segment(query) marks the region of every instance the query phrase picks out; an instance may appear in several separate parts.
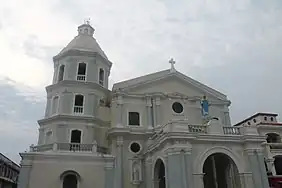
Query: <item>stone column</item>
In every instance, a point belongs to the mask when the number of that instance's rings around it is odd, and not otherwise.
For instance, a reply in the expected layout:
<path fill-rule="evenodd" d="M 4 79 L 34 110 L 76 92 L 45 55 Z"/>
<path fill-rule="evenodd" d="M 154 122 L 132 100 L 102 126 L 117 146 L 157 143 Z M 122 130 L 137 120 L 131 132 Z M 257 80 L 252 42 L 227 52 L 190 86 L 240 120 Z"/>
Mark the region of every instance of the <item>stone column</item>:
<path fill-rule="evenodd" d="M 156 97 L 156 124 L 158 127 L 161 123 L 161 119 L 160 106 L 160 97 Z"/>
<path fill-rule="evenodd" d="M 118 95 L 117 104 L 117 108 L 118 112 L 117 115 L 118 113 L 117 123 L 117 127 L 123 127 L 123 97 L 120 95 Z"/>
<path fill-rule="evenodd" d="M 123 188 L 123 137 L 119 136 L 118 135 L 116 143 L 117 149 L 116 161 L 116 165 L 114 166 L 116 166 L 115 171 L 116 171 L 115 176 L 116 179 L 115 184 L 116 187 L 114 188 Z"/>
<path fill-rule="evenodd" d="M 146 172 L 145 170 L 146 176 L 145 174 L 146 182 L 146 186 L 144 187 L 149 188 L 153 188 L 153 175 L 152 173 L 153 169 L 152 164 L 152 160 L 151 156 L 148 156 L 145 161 L 145 166 Z"/>
<path fill-rule="evenodd" d="M 114 163 L 112 162 L 106 162 L 105 169 L 105 188 L 113 188 L 114 186 Z"/>
<path fill-rule="evenodd" d="M 204 173 L 195 173 L 193 174 L 194 184 L 194 188 L 204 188 L 204 180 L 203 182 Z"/>
<path fill-rule="evenodd" d="M 18 182 L 18 188 L 29 188 L 29 184 L 30 176 L 32 165 L 32 161 L 28 159 L 25 159 L 25 154 L 21 154 L 22 157 L 21 166 Z"/>
<path fill-rule="evenodd" d="M 146 97 L 146 104 L 147 118 L 147 126 L 149 129 L 153 128 L 152 125 L 153 124 L 152 119 L 151 106 L 152 108 L 151 99 L 150 97 Z"/>
<path fill-rule="evenodd" d="M 170 148 L 166 150 L 167 165 L 166 166 L 166 172 L 167 179 L 166 177 L 167 188 L 180 188 L 185 187 L 185 184 L 183 179 L 182 170 L 182 159 L 180 151 L 173 148 Z"/>

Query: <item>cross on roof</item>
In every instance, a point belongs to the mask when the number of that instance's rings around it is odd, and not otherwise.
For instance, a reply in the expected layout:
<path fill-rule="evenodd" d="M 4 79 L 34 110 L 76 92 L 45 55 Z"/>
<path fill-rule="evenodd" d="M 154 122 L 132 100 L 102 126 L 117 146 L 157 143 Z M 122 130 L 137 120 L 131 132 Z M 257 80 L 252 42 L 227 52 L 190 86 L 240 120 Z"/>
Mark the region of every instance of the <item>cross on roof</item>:
<path fill-rule="evenodd" d="M 85 24 L 90 25 L 90 18 L 86 18 L 88 19 L 85 19 Z"/>
<path fill-rule="evenodd" d="M 176 63 L 172 57 L 169 61 L 169 62 L 171 65 L 171 70 L 175 70 L 174 65 Z"/>

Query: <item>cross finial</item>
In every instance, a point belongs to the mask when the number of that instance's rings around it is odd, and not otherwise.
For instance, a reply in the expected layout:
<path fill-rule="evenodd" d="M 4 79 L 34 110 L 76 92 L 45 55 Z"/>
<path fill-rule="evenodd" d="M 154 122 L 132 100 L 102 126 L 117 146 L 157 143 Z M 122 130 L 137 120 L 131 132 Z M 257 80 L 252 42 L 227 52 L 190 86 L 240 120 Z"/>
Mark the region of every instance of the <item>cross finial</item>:
<path fill-rule="evenodd" d="M 172 57 L 169 61 L 169 62 L 171 65 L 171 71 L 175 71 L 174 63 L 175 64 L 176 63 L 174 59 Z"/>
<path fill-rule="evenodd" d="M 90 25 L 90 18 L 86 18 L 88 19 L 85 19 L 84 23 L 85 21 L 85 24 Z"/>

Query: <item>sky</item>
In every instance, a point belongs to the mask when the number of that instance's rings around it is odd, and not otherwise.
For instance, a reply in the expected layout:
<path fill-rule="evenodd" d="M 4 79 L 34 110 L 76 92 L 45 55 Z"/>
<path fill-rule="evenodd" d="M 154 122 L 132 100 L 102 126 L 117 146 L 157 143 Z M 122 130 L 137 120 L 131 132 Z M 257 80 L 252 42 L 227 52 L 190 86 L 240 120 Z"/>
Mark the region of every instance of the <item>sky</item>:
<path fill-rule="evenodd" d="M 0 151 L 16 162 L 21 161 L 18 153 L 27 150 L 31 144 L 36 144 L 38 131 L 37 120 L 42 118 L 44 114 L 46 98 L 45 87 L 51 83 L 53 71 L 53 63 L 52 58 L 77 35 L 77 27 L 89 18 L 95 30 L 94 36 L 113 64 L 110 79 L 111 83 L 170 68 L 168 62 L 171 57 L 175 58 L 177 70 L 197 80 L 226 94 L 232 103 L 230 108 L 231 118 L 233 124 L 257 112 L 270 112 L 282 114 L 282 11 L 282 0 L 276 0 L 165 0 L 79 0 L 12 0 L 6 1 L 0 0 L 0 49 L 1 53 L 0 68 Z"/>

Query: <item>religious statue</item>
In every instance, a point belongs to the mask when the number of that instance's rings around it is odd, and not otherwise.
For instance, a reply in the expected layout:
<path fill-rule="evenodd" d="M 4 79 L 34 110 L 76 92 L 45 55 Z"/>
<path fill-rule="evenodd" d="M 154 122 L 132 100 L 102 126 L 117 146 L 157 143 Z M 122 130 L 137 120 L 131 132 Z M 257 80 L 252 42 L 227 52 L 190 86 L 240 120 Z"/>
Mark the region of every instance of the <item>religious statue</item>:
<path fill-rule="evenodd" d="M 209 101 L 208 101 L 206 96 L 204 95 L 201 101 L 202 115 L 205 119 L 206 118 L 209 116 L 209 105 L 210 107 Z"/>
<path fill-rule="evenodd" d="M 140 175 L 139 166 L 135 161 L 132 166 L 132 179 L 135 183 L 136 182 L 140 181 Z"/>

